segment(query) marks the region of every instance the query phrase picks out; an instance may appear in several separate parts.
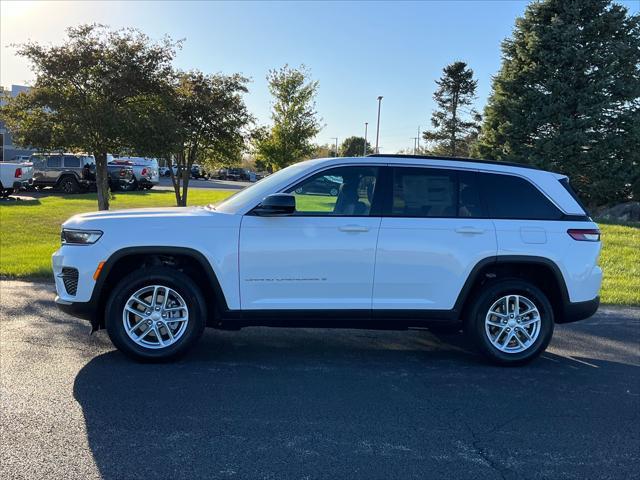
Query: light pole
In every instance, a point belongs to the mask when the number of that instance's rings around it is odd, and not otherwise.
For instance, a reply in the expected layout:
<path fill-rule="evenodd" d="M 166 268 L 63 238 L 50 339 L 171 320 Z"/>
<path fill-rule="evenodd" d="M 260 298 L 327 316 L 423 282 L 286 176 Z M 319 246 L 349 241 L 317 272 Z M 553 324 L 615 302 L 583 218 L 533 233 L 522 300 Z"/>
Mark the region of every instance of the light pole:
<path fill-rule="evenodd" d="M 376 133 L 376 142 L 375 153 L 379 153 L 379 136 L 380 118 L 381 102 L 383 98 L 383 96 L 379 96 L 377 97 L 378 103 L 377 126 Z"/>
<path fill-rule="evenodd" d="M 414 140 L 414 155 L 416 155 L 416 149 L 418 137 L 409 137 Z"/>
<path fill-rule="evenodd" d="M 418 131 L 417 136 L 418 134 L 417 141 L 417 145 L 418 151 L 420 148 L 420 135 L 421 131 L 420 133 L 421 128 L 422 127 L 418 126 Z"/>
<path fill-rule="evenodd" d="M 338 151 L 338 137 L 331 137 L 331 139 L 335 140 L 335 156 L 337 157 L 339 156 Z"/>
<path fill-rule="evenodd" d="M 368 126 L 368 122 L 365 122 L 365 126 L 364 143 L 363 152 L 363 156 L 366 156 L 367 154 L 367 136 Z"/>

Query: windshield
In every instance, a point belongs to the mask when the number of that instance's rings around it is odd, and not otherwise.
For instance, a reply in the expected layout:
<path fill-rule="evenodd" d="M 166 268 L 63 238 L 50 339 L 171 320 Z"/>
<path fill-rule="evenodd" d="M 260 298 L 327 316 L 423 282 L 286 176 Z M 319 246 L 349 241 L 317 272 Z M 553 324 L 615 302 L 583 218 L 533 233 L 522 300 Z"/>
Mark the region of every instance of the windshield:
<path fill-rule="evenodd" d="M 302 170 L 308 168 L 308 162 L 301 162 L 285 168 L 271 175 L 236 193 L 230 197 L 217 204 L 208 206 L 218 211 L 229 213 L 234 213 L 246 203 L 253 200 L 256 204 L 269 194 L 274 193 L 274 189 L 281 183 L 286 183 L 288 178 L 293 178 Z"/>

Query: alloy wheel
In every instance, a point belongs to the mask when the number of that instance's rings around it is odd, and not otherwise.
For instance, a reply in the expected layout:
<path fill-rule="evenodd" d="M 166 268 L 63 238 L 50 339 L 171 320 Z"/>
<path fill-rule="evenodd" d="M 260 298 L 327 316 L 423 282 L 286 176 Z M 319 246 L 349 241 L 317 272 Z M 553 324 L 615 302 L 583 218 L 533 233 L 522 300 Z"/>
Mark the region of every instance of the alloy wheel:
<path fill-rule="evenodd" d="M 485 317 L 485 333 L 493 346 L 500 351 L 506 353 L 521 353 L 528 349 L 534 344 L 540 333 L 541 321 L 540 313 L 533 301 L 526 297 L 514 294 L 501 297 L 493 303 Z"/>
<path fill-rule="evenodd" d="M 150 349 L 159 349 L 168 347 L 176 343 L 185 333 L 189 320 L 189 312 L 185 301 L 178 292 L 166 286 L 160 285 L 150 285 L 139 289 L 129 297 L 123 309 L 122 318 L 125 331 L 131 340 L 140 346 Z"/>

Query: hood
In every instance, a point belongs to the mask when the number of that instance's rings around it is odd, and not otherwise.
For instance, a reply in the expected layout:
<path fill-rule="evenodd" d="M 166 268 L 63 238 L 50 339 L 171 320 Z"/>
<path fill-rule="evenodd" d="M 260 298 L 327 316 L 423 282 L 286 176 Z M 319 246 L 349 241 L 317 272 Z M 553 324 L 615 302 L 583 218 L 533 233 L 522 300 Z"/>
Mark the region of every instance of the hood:
<path fill-rule="evenodd" d="M 164 220 L 196 217 L 203 216 L 209 216 L 214 212 L 204 207 L 170 207 L 168 208 L 145 208 L 124 210 L 92 212 L 75 215 L 63 223 L 63 227 L 70 228 L 87 228 L 85 229 L 97 228 L 101 225 L 117 220 L 121 223 L 126 221 L 141 222 L 161 222 Z"/>

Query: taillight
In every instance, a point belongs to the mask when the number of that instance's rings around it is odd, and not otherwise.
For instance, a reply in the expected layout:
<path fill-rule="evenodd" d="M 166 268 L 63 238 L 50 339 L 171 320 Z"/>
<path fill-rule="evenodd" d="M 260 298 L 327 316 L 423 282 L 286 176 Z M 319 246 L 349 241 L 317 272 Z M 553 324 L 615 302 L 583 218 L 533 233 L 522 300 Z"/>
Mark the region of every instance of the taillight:
<path fill-rule="evenodd" d="M 597 229 L 570 229 L 566 231 L 574 240 L 579 241 L 585 241 L 596 242 L 600 241 L 600 231 Z"/>
<path fill-rule="evenodd" d="M 126 175 L 126 171 L 125 170 L 121 170 L 119 175 L 122 177 L 124 177 Z"/>
<path fill-rule="evenodd" d="M 15 178 L 21 178 L 22 174 L 22 170 L 21 168 L 17 168 L 15 171 Z"/>
<path fill-rule="evenodd" d="M 143 168 L 141 172 L 141 175 L 145 176 L 146 174 L 147 176 L 147 168 Z"/>

